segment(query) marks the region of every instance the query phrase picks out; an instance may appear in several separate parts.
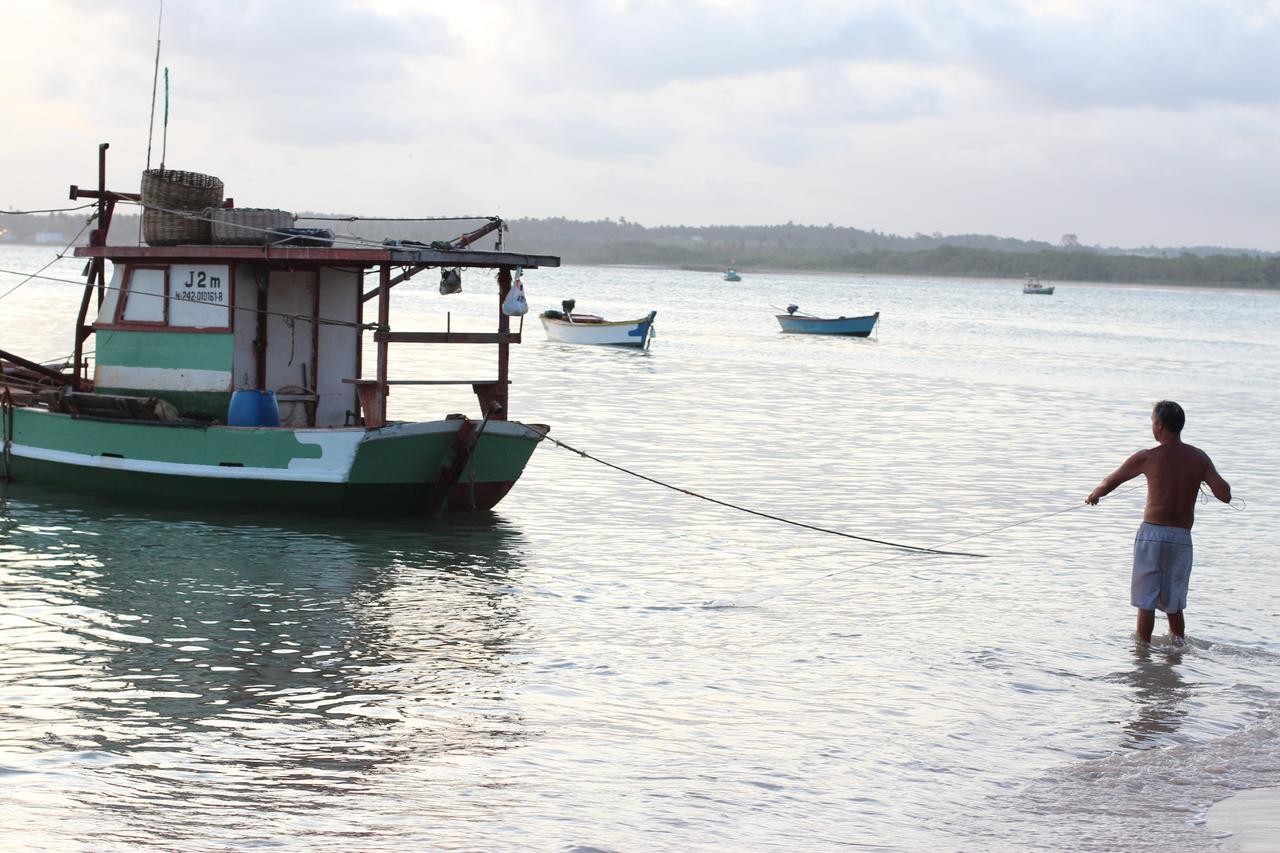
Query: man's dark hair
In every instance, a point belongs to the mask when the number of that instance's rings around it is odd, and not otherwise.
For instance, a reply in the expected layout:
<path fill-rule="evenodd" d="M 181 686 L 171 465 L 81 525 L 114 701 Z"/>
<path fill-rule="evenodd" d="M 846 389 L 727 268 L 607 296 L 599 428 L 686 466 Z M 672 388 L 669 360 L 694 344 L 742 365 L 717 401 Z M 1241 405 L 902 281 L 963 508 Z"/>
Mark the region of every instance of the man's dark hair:
<path fill-rule="evenodd" d="M 1153 408 L 1153 413 L 1166 430 L 1176 435 L 1180 435 L 1185 424 L 1185 412 L 1178 403 L 1167 400 L 1163 400 L 1156 403 Z"/>

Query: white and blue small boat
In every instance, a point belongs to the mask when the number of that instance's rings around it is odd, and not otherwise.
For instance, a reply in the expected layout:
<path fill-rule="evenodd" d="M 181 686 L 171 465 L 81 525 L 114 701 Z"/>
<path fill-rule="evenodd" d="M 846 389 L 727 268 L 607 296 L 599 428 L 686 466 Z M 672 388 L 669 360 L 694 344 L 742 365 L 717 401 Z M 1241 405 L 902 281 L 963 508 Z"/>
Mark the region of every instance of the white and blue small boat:
<path fill-rule="evenodd" d="M 740 274 L 733 268 L 727 268 L 724 274 L 724 280 L 730 282 L 739 282 L 742 280 Z"/>
<path fill-rule="evenodd" d="M 656 333 L 653 327 L 656 311 L 652 311 L 645 317 L 633 320 L 619 321 L 608 321 L 598 316 L 573 312 L 575 300 L 563 300 L 562 311 L 548 310 L 543 312 L 540 317 L 549 340 L 563 343 L 623 346 L 646 349 Z"/>
<path fill-rule="evenodd" d="M 788 306 L 786 314 L 776 315 L 783 332 L 791 333 L 864 337 L 869 336 L 874 328 L 879 316 L 879 312 L 867 316 L 853 317 L 821 318 L 797 312 L 799 307 L 793 304 Z"/>

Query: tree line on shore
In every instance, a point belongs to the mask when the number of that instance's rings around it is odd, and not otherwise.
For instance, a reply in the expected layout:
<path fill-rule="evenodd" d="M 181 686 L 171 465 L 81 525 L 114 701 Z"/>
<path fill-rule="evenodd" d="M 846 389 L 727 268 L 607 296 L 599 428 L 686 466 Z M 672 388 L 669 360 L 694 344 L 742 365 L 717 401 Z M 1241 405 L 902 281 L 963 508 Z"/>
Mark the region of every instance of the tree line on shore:
<path fill-rule="evenodd" d="M 584 221 L 555 218 L 509 219 L 504 249 L 561 256 L 566 264 L 642 265 L 701 270 L 781 270 L 988 278 L 1017 278 L 1034 275 L 1047 280 L 1280 288 L 1280 254 L 1216 247 L 1122 249 L 1082 246 L 1073 235 L 1065 235 L 1061 244 L 979 235 L 918 234 L 908 237 L 846 227 L 785 224 L 772 226 L 674 226 L 646 227 L 623 219 Z M 0 240 L 15 242 L 59 242 L 59 249 L 79 231 L 88 213 L 17 215 L 0 212 Z M 336 227 L 339 235 L 428 241 L 447 239 L 476 226 L 468 223 L 389 222 L 372 219 Z M 111 228 L 111 242 L 137 243 L 139 216 L 129 213 L 116 213 Z M 300 217 L 299 225 L 335 224 Z"/>
<path fill-rule="evenodd" d="M 1047 250 L 1025 254 L 952 246 L 917 251 L 877 250 L 847 253 L 740 253 L 730 262 L 738 271 L 765 270 L 865 273 L 966 278 L 1021 278 L 1035 275 L 1045 280 L 1114 283 L 1154 283 L 1176 285 L 1210 285 L 1249 288 L 1280 288 L 1280 256 L 1200 256 L 1187 252 L 1174 257 L 1147 257 L 1132 255 L 1106 255 L 1084 251 Z M 728 265 L 702 251 L 677 250 L 649 242 L 608 244 L 580 259 L 585 263 L 650 265 L 690 269 L 718 269 Z"/>

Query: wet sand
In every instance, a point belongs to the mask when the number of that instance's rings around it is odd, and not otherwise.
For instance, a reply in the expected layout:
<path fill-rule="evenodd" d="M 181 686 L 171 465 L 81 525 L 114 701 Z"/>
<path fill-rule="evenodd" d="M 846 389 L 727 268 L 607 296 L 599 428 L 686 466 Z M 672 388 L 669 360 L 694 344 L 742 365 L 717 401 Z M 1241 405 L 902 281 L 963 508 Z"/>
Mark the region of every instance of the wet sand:
<path fill-rule="evenodd" d="M 1276 850 L 1280 840 L 1280 787 L 1244 790 L 1212 806 L 1207 815 L 1207 828 L 1215 837 L 1227 833 L 1232 833 L 1222 840 L 1225 849 L 1242 853 L 1259 853 Z"/>

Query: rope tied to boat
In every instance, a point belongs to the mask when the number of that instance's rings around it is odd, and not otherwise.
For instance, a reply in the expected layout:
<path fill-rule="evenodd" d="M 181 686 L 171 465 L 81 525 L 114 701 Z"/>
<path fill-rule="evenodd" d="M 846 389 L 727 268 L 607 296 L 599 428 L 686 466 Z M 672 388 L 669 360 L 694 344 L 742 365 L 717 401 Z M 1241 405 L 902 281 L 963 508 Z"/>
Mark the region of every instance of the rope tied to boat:
<path fill-rule="evenodd" d="M 283 322 L 289 330 L 290 334 L 290 354 L 288 362 L 286 366 L 292 366 L 295 357 L 296 349 L 296 324 L 299 319 L 310 319 L 297 314 L 287 314 L 281 318 Z"/>
<path fill-rule="evenodd" d="M 51 260 L 34 273 L 28 274 L 19 282 L 0 296 L 1 301 L 33 279 L 45 277 L 40 274 L 65 257 L 67 253 L 75 246 L 84 232 L 97 218 L 98 214 L 95 212 L 90 215 L 77 233 L 65 247 Z M 23 273 L 12 273 L 19 275 Z"/>
<path fill-rule="evenodd" d="M 604 466 L 668 489 L 724 507 L 759 517 L 814 531 L 898 549 L 909 553 L 982 558 L 988 555 L 943 550 L 894 542 L 832 529 L 797 521 L 728 502 L 665 482 L 604 460 L 550 436 L 548 431 L 540 430 L 526 424 L 526 428 L 557 446 Z"/>
<path fill-rule="evenodd" d="M 14 411 L 15 405 L 10 389 L 6 383 L 3 388 L 3 394 L 0 398 L 0 432 L 2 432 L 2 448 L 0 448 L 0 465 L 3 469 L 3 481 L 7 482 L 11 480 L 11 452 L 12 438 L 14 431 Z"/>

